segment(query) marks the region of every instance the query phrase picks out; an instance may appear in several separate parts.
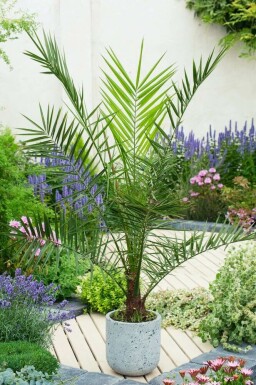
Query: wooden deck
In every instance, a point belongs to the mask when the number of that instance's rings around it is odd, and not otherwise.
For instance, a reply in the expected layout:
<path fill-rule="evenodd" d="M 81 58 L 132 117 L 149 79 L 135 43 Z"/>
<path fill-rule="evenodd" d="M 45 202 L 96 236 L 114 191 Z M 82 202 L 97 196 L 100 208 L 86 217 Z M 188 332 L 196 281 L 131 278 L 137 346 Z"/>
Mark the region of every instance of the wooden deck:
<path fill-rule="evenodd" d="M 60 363 L 77 368 L 81 368 L 94 372 L 101 372 L 121 377 L 123 377 L 117 374 L 108 366 L 105 355 L 105 316 L 94 313 L 79 316 L 75 319 L 69 321 L 72 332 L 65 332 L 61 324 L 59 325 L 54 335 L 52 351 L 57 357 Z M 197 336 L 193 336 L 191 332 L 174 329 L 173 327 L 168 327 L 162 330 L 161 347 L 161 353 L 159 365 L 153 372 L 145 376 L 137 377 L 125 377 L 145 383 L 149 382 L 153 378 L 162 373 L 170 370 L 205 352 L 211 351 L 212 347 L 209 343 L 203 343 Z M 177 268 L 174 272 L 161 281 L 156 290 L 175 289 L 191 289 L 195 287 L 202 287 L 207 288 L 210 282 L 214 279 L 217 272 L 223 263 L 226 253 L 223 249 L 217 249 L 219 250 L 206 252 L 185 263 L 182 267 Z"/>

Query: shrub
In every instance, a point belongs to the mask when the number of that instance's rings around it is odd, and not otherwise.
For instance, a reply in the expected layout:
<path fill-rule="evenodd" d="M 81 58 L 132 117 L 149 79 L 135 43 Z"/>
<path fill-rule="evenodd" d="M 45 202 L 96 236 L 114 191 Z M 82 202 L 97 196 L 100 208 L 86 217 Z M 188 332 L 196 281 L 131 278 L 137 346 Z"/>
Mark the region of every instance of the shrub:
<path fill-rule="evenodd" d="M 6 274 L 0 275 L 0 342 L 21 341 L 35 342 L 41 346 L 46 347 L 50 344 L 50 339 L 53 327 L 56 322 L 72 317 L 71 313 L 68 314 L 60 310 L 66 303 L 64 300 L 60 305 L 60 309 L 50 310 L 55 301 L 55 293 L 58 288 L 53 284 L 46 286 L 41 282 L 37 282 L 32 275 L 27 277 L 21 274 L 21 270 L 17 269 L 14 278 Z"/>
<path fill-rule="evenodd" d="M 21 151 L 22 147 L 17 143 L 15 141 L 14 137 L 9 130 L 5 129 L 0 135 L 0 194 L 1 198 L 0 203 L 0 212 L 1 224 L 7 226 L 10 220 L 21 217 L 25 212 L 28 216 L 33 217 L 35 212 L 43 214 L 46 213 L 51 217 L 52 217 L 53 212 L 42 203 L 34 196 L 32 187 L 27 184 L 27 174 L 36 170 L 32 164 L 28 163 Z M 19 267 L 19 260 L 15 257 L 10 248 L 7 249 L 8 241 L 8 237 L 3 230 L 0 234 L 0 273 L 7 270 L 14 271 L 16 267 Z"/>
<path fill-rule="evenodd" d="M 111 267 L 111 277 L 105 272 L 98 267 L 95 267 L 91 273 L 88 273 L 82 281 L 81 286 L 81 297 L 88 305 L 89 310 L 96 311 L 105 314 L 112 310 L 119 309 L 124 305 L 125 301 L 125 297 L 124 292 L 121 288 L 125 288 L 125 279 L 124 274 L 117 269 L 118 268 Z"/>
<path fill-rule="evenodd" d="M 210 339 L 211 343 L 216 347 L 220 342 L 226 349 L 241 350 L 235 344 L 247 343 L 252 344 L 256 344 L 256 284 L 256 245 L 247 245 L 236 249 L 232 249 L 225 261 L 224 265 L 220 270 L 216 277 L 215 281 L 210 285 L 210 290 L 213 300 L 210 304 L 210 312 L 206 318 L 201 322 L 199 329 L 199 334 L 204 341 Z"/>
<path fill-rule="evenodd" d="M 26 367 L 22 368 L 20 372 L 15 372 L 11 369 L 9 368 L 5 370 L 0 371 L 0 384 L 3 385 L 30 385 L 34 384 L 39 385 L 51 385 L 55 383 L 48 374 L 45 374 L 41 372 L 36 371 L 34 367 L 32 366 L 24 366 Z"/>
<path fill-rule="evenodd" d="M 56 358 L 48 351 L 36 344 L 23 341 L 17 341 L 13 342 L 0 343 L 0 368 L 3 363 L 6 367 L 10 368 L 14 371 L 20 371 L 23 367 L 27 365 L 32 366 L 38 371 L 46 372 L 50 374 L 54 373 L 59 368 L 59 364 Z"/>
<path fill-rule="evenodd" d="M 183 202 L 192 202 L 192 206 L 189 206 L 188 215 L 189 219 L 216 221 L 221 214 L 225 211 L 225 206 L 222 201 L 220 191 L 224 187 L 220 180 L 220 174 L 216 172 L 216 168 L 212 167 L 207 170 L 204 169 L 199 171 L 198 174 L 193 176 L 190 180 L 190 190 L 187 197 L 183 198 Z"/>
<path fill-rule="evenodd" d="M 160 313 L 162 317 L 162 323 L 164 327 L 170 326 L 171 325 L 177 328 L 180 328 L 184 330 L 189 329 L 193 331 L 197 331 L 201 320 L 206 317 L 209 311 L 209 303 L 212 299 L 210 293 L 206 289 L 200 288 L 196 288 L 190 291 L 184 290 L 166 290 L 151 294 L 147 301 L 148 308 Z"/>
<path fill-rule="evenodd" d="M 33 270 L 33 274 L 36 279 L 41 281 L 47 285 L 53 283 L 57 285 L 58 289 L 56 292 L 56 299 L 68 298 L 75 293 L 80 282 L 80 276 L 84 275 L 88 271 L 90 266 L 90 263 L 87 259 L 77 258 L 72 254 L 69 255 L 65 254 L 59 258 L 59 264 L 57 264 L 55 259 L 51 258 L 49 262 L 45 265 L 38 266 Z"/>

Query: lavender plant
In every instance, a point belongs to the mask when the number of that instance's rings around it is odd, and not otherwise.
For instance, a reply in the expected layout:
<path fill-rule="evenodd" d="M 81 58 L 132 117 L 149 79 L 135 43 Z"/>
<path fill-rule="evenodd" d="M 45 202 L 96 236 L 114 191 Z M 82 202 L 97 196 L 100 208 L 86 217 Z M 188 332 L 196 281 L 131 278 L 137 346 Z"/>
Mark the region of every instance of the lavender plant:
<path fill-rule="evenodd" d="M 28 276 L 22 275 L 21 270 L 17 268 L 14 278 L 6 274 L 0 275 L 0 342 L 17 341 L 23 341 L 34 342 L 41 346 L 45 347 L 49 346 L 52 331 L 56 322 L 60 322 L 73 317 L 72 313 L 62 311 L 68 301 L 61 302 L 56 310 L 52 308 L 55 302 L 55 294 L 58 288 L 53 284 L 46 286 L 41 282 L 36 281 L 32 275 Z"/>

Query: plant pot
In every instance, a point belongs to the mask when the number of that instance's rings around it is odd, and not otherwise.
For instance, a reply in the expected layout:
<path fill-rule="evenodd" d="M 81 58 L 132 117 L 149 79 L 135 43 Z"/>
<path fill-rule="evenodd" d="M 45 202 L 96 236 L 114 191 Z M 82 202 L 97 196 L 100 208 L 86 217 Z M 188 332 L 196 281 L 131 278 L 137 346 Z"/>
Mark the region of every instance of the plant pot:
<path fill-rule="evenodd" d="M 106 350 L 107 362 L 114 371 L 123 375 L 135 376 L 144 375 L 155 369 L 159 361 L 160 355 L 161 329 L 161 318 L 159 314 L 155 313 L 156 317 L 155 319 L 147 322 L 135 323 L 131 323 L 113 320 L 110 316 L 116 311 L 112 311 L 106 315 Z"/>

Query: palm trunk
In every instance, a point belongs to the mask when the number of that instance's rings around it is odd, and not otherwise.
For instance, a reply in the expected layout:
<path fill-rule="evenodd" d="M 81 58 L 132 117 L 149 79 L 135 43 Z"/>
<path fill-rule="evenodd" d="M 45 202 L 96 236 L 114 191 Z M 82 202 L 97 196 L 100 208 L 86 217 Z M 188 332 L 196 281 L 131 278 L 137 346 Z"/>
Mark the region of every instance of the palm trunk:
<path fill-rule="evenodd" d="M 136 292 L 135 287 L 135 281 L 134 277 L 129 277 L 127 280 L 127 289 L 126 310 L 126 321 L 129 322 L 136 322 L 136 321 L 140 322 L 144 320 L 145 320 L 147 312 L 145 306 L 145 301 L 142 297 L 140 291 Z"/>

